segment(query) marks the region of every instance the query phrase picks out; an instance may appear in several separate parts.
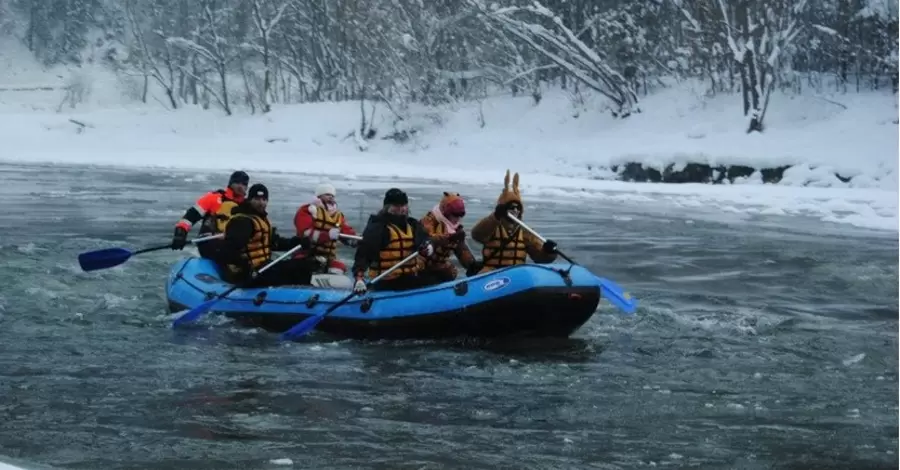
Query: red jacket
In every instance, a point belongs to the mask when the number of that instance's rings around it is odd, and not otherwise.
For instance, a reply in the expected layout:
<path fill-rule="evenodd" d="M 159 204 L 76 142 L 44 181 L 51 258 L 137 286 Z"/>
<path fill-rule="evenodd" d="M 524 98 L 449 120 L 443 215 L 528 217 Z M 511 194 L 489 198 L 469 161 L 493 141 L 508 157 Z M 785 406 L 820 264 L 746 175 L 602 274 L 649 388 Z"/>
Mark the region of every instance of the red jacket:
<path fill-rule="evenodd" d="M 236 195 L 230 187 L 223 190 L 218 190 L 209 192 L 200 197 L 193 206 L 186 211 L 183 217 L 176 225 L 189 231 L 193 225 L 202 220 L 209 215 L 216 214 L 224 201 L 233 201 L 238 204 L 244 201 L 244 197 Z"/>
<path fill-rule="evenodd" d="M 311 238 L 313 245 L 312 251 L 316 255 L 334 258 L 336 249 L 335 241 L 331 240 L 329 234 L 330 230 L 339 226 L 340 233 L 347 235 L 356 235 L 355 231 L 347 222 L 342 212 L 336 211 L 331 217 L 321 208 L 313 204 L 304 204 L 295 212 L 294 224 L 297 236 Z M 348 244 L 349 240 L 345 238 L 339 238 L 343 244 Z M 298 257 L 306 256 L 306 253 L 298 254 Z"/>

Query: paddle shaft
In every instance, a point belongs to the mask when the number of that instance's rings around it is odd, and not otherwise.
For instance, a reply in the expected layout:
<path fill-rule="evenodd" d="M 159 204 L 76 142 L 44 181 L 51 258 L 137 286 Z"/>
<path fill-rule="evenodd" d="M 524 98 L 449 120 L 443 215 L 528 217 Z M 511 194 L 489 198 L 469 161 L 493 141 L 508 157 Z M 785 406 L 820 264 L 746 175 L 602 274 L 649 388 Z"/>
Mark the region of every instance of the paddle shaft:
<path fill-rule="evenodd" d="M 632 313 L 637 306 L 631 302 L 630 296 L 622 292 L 621 289 L 609 281 L 599 277 L 601 288 L 605 290 L 608 299 L 613 300 L 609 297 L 615 297 L 615 303 L 623 312 Z M 546 239 L 536 232 L 519 219 L 512 214 L 508 214 L 508 217 L 522 228 L 530 233 L 541 241 L 546 243 Z M 578 264 L 573 260 L 557 249 L 556 253 L 574 265 Z"/>
<path fill-rule="evenodd" d="M 367 286 L 374 284 L 401 267 L 418 256 L 418 252 L 414 252 L 414 253 L 405 258 L 387 270 L 366 283 Z M 335 304 L 331 307 L 322 315 L 323 317 L 336 309 L 336 308 L 345 303 L 358 293 L 353 292 L 352 293 Z"/>
<path fill-rule="evenodd" d="M 211 308 L 213 305 L 239 288 L 246 287 L 247 282 L 233 286 L 209 301 L 191 309 L 176 318 L 173 324 L 173 327 L 185 321 L 192 321 L 202 315 Z M 257 271 L 253 272 L 250 277 L 250 281 L 255 280 L 262 273 L 281 261 L 289 257 L 296 252 L 303 248 L 303 244 L 299 244 L 267 264 Z"/>
<path fill-rule="evenodd" d="M 292 328 L 281 334 L 281 338 L 285 339 L 304 334 L 313 329 L 321 320 L 354 297 L 357 293 L 353 291 L 330 307 L 322 314 L 310 317 L 293 326 Z M 413 259 L 419 255 L 417 251 L 402 260 L 381 274 L 366 283 L 368 287 L 379 281 L 389 274 Z"/>
<path fill-rule="evenodd" d="M 532 229 L 522 221 L 513 215 L 508 213 L 508 217 L 522 228 L 537 238 L 542 242 L 548 241 L 538 233 Z M 573 264 L 577 264 L 574 260 L 570 258 L 558 249 L 555 251 L 564 259 L 569 262 Z"/>
<path fill-rule="evenodd" d="M 156 251 L 164 249 L 171 248 L 172 244 L 169 244 L 156 246 L 143 249 L 132 252 L 132 255 Z M 215 239 L 220 239 L 224 237 L 224 234 L 216 234 L 218 235 L 213 235 L 194 239 L 189 242 L 195 244 L 196 244 Z"/>

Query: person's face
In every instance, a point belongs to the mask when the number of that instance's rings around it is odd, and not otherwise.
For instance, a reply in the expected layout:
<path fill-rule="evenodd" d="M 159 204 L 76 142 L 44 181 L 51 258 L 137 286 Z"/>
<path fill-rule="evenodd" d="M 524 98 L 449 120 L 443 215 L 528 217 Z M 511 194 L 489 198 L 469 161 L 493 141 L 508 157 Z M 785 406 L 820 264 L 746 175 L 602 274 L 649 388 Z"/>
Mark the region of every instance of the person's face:
<path fill-rule="evenodd" d="M 508 212 L 510 213 L 517 218 L 521 218 L 522 210 L 522 208 L 520 204 L 516 202 L 512 202 L 508 207 Z"/>
<path fill-rule="evenodd" d="M 393 215 L 404 216 L 408 215 L 408 205 L 404 204 L 405 205 L 389 205 L 387 209 L 388 213 Z"/>
<path fill-rule="evenodd" d="M 230 185 L 230 187 L 235 194 L 239 196 L 246 196 L 248 188 L 248 184 L 239 182 L 235 182 Z"/>
<path fill-rule="evenodd" d="M 465 215 L 465 211 L 451 210 L 443 214 L 450 222 L 455 224 L 460 222 Z"/>
<path fill-rule="evenodd" d="M 336 199 L 334 195 L 329 194 L 325 194 L 320 196 L 319 197 L 319 198 L 326 207 L 336 206 Z"/>
<path fill-rule="evenodd" d="M 250 199 L 250 205 L 257 211 L 261 212 L 265 212 L 267 205 L 268 199 L 258 196 Z"/>

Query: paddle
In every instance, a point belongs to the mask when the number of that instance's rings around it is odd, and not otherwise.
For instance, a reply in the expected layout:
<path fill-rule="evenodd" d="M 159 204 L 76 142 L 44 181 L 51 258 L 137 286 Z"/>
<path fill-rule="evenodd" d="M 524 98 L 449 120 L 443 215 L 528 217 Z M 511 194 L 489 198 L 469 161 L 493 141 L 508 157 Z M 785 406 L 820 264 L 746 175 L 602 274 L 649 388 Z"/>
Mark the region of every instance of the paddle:
<path fill-rule="evenodd" d="M 637 300 L 632 298 L 629 293 L 623 291 L 623 289 L 615 283 L 605 278 L 595 276 L 599 282 L 603 295 L 615 306 L 625 313 L 630 314 L 634 313 L 637 308 Z M 541 241 L 546 243 L 546 239 L 532 229 L 519 219 L 512 214 L 508 214 L 508 218 L 530 233 Z M 557 253 L 564 259 L 573 264 L 578 264 L 562 252 L 557 249 Z"/>
<path fill-rule="evenodd" d="M 350 294 L 339 301 L 322 313 L 308 318 L 295 325 L 280 336 L 281 340 L 297 338 L 303 335 L 315 328 L 320 321 L 326 316 L 348 301 L 358 293 L 352 291 Z M 379 281 L 386 276 L 403 265 L 412 260 L 418 255 L 418 251 L 402 260 L 378 276 L 366 283 L 367 288 Z"/>
<path fill-rule="evenodd" d="M 346 234 L 341 233 L 339 236 L 343 238 L 354 240 L 356 240 L 358 241 L 362 239 L 362 237 L 358 235 L 354 235 Z"/>
<path fill-rule="evenodd" d="M 194 321 L 209 310 L 219 301 L 237 289 L 243 287 L 240 285 L 235 285 L 216 297 L 201 304 L 196 306 L 190 310 L 179 312 L 181 315 L 176 318 L 173 322 L 173 328 L 181 324 Z M 299 250 L 303 248 L 302 244 L 297 246 L 286 252 L 274 260 L 270 262 L 257 271 L 252 273 L 250 281 L 255 279 L 264 272 L 281 261 L 289 257 Z"/>
<path fill-rule="evenodd" d="M 110 248 L 82 253 L 78 255 L 78 259 L 81 269 L 86 272 L 110 268 L 122 264 L 135 255 L 145 253 L 171 248 L 171 244 L 167 244 L 143 249 L 133 252 L 123 248 Z M 222 234 L 192 239 L 189 243 L 198 244 L 210 240 L 223 238 Z"/>

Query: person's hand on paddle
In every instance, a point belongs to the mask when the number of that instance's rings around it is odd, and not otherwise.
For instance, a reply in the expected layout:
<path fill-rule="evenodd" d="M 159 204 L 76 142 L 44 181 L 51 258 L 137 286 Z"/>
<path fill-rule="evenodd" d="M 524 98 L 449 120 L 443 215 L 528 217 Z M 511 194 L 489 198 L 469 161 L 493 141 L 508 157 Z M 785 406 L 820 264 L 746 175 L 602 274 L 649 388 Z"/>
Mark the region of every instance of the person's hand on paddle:
<path fill-rule="evenodd" d="M 455 233 L 450 236 L 450 241 L 461 242 L 465 240 L 466 233 L 462 225 L 459 225 Z"/>
<path fill-rule="evenodd" d="M 329 230 L 328 235 L 329 239 L 333 241 L 339 239 L 340 235 L 340 229 L 336 227 Z"/>
<path fill-rule="evenodd" d="M 542 251 L 545 253 L 549 254 L 553 254 L 557 252 L 557 243 L 554 241 L 547 239 L 542 246 Z"/>
<path fill-rule="evenodd" d="M 508 213 L 515 211 L 514 215 L 518 217 L 521 210 L 521 204 L 517 201 L 510 201 L 504 204 L 499 204 L 495 206 L 494 215 L 498 220 L 509 220 Z"/>
<path fill-rule="evenodd" d="M 425 258 L 430 258 L 434 253 L 434 247 L 430 241 L 427 241 L 421 245 L 418 251 L 419 255 Z"/>
<path fill-rule="evenodd" d="M 481 261 L 473 261 L 467 268 L 466 272 L 466 276 L 470 277 L 476 275 L 483 269 L 484 265 Z"/>
<path fill-rule="evenodd" d="M 361 295 L 367 291 L 367 287 L 362 275 L 357 273 L 353 289 L 354 293 Z"/>
<path fill-rule="evenodd" d="M 310 239 L 306 237 L 294 236 L 290 240 L 290 244 L 291 248 L 299 246 L 303 249 L 309 249 L 312 244 Z"/>
<path fill-rule="evenodd" d="M 187 238 L 188 232 L 182 226 L 177 226 L 175 229 L 174 234 L 171 245 L 171 250 L 183 250 L 187 243 Z"/>
<path fill-rule="evenodd" d="M 494 212 L 494 216 L 499 220 L 506 220 L 508 217 L 508 204 L 496 204 Z"/>

